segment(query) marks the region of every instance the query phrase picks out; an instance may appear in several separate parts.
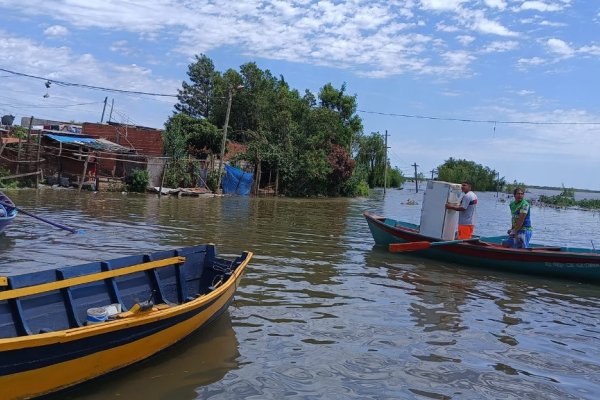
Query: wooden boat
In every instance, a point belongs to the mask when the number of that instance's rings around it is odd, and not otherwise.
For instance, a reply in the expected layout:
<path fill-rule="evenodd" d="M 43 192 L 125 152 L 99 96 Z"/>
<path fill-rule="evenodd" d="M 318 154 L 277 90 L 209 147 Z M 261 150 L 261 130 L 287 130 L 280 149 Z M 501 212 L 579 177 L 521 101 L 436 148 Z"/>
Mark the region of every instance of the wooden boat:
<path fill-rule="evenodd" d="M 501 240 L 507 237 L 477 237 L 467 240 L 456 240 L 446 241 L 418 234 L 420 226 L 380 216 L 365 210 L 363 214 L 367 222 L 376 244 L 386 246 L 391 252 L 399 252 L 410 251 L 419 256 L 458 263 L 458 264 L 514 272 L 536 274 L 580 280 L 591 281 L 600 281 L 600 253 L 593 249 L 561 247 L 554 247 L 532 244 L 530 249 L 516 249 L 502 247 Z"/>
<path fill-rule="evenodd" d="M 228 307 L 252 254 L 247 252 L 232 260 L 218 259 L 214 245 L 211 244 L 125 257 L 110 260 L 19 275 L 0 277 L 0 400 L 30 398 L 56 391 L 118 369 L 142 360 L 173 344 L 221 315 Z"/>
<path fill-rule="evenodd" d="M 4 231 L 9 224 L 14 220 L 18 213 L 16 209 L 14 204 L 10 198 L 2 192 L 0 190 L 0 203 L 3 203 L 5 206 L 0 205 L 3 208 L 0 211 L 0 234 Z"/>

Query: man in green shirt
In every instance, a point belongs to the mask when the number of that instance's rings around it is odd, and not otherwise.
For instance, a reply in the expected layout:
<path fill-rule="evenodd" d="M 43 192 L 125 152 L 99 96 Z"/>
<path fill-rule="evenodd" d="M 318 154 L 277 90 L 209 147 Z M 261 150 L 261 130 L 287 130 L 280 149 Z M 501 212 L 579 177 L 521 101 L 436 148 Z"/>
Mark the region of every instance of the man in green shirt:
<path fill-rule="evenodd" d="M 530 203 L 524 199 L 524 190 L 518 186 L 513 192 L 515 200 L 510 203 L 510 205 L 512 224 L 511 228 L 508 232 L 510 238 L 502 242 L 504 247 L 519 248 L 529 248 L 529 243 L 532 235 L 532 231 L 530 211 Z"/>

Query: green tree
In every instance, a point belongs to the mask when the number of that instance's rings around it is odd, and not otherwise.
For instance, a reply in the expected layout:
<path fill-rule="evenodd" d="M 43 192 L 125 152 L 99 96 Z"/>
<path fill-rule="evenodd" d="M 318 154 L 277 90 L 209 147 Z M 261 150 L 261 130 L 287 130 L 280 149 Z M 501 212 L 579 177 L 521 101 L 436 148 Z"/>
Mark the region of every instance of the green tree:
<path fill-rule="evenodd" d="M 465 180 L 471 181 L 475 190 L 484 191 L 494 191 L 504 185 L 504 179 L 498 180 L 498 173 L 494 170 L 471 161 L 460 159 L 449 158 L 441 165 L 437 167 L 439 180 L 450 182 L 459 183 Z"/>
<path fill-rule="evenodd" d="M 511 194 L 513 193 L 515 188 L 519 187 L 522 188 L 526 192 L 527 188 L 525 184 L 521 182 L 517 182 L 515 179 L 512 183 L 504 183 L 500 186 L 506 194 L 507 193 Z"/>
<path fill-rule="evenodd" d="M 392 168 L 394 169 L 389 169 L 388 172 L 388 186 L 394 188 L 400 188 L 406 180 L 401 171 L 396 167 Z"/>
<path fill-rule="evenodd" d="M 358 164 L 364 167 L 367 175 L 366 177 L 368 185 L 372 188 L 377 187 L 383 187 L 384 183 L 385 164 L 386 162 L 385 153 L 385 143 L 382 135 L 376 132 L 374 132 L 369 135 L 360 137 L 358 141 L 358 152 L 356 158 Z"/>
<path fill-rule="evenodd" d="M 189 159 L 190 155 L 199 158 L 205 158 L 212 154 L 220 152 L 222 139 L 222 132 L 220 131 L 206 119 L 198 119 L 182 113 L 171 116 L 165 125 L 165 129 L 163 133 L 163 139 L 165 150 L 165 154 L 171 158 L 167 166 L 167 170 L 165 174 L 165 182 L 167 186 L 176 187 L 180 186 L 185 187 L 193 186 L 197 180 L 197 163 Z"/>
<path fill-rule="evenodd" d="M 195 62 L 189 64 L 187 73 L 191 83 L 182 82 L 182 88 L 178 90 L 178 102 L 175 106 L 176 112 L 183 113 L 196 118 L 209 118 L 212 113 L 212 108 L 215 84 L 219 80 L 220 76 L 215 70 L 212 60 L 205 55 L 201 54 L 200 56 L 196 55 Z"/>
<path fill-rule="evenodd" d="M 328 82 L 320 89 L 317 96 L 306 90 L 303 95 L 290 87 L 283 77 L 276 78 L 269 70 L 262 70 L 254 63 L 243 64 L 238 71 L 229 69 L 223 73 L 216 72 L 212 63 L 206 56 L 199 56 L 189 67 L 188 75 L 192 84 L 184 84 L 180 93 L 180 102 L 175 109 L 191 117 L 202 117 L 221 131 L 224 124 L 229 99 L 232 94 L 227 138 L 246 145 L 246 153 L 240 156 L 254 163 L 263 183 L 270 179 L 278 181 L 281 193 L 294 196 L 333 195 L 357 193 L 355 189 L 362 182 L 354 173 L 356 163 L 352 158 L 358 139 L 362 133 L 362 122 L 356 114 L 357 107 L 356 96 L 347 95 L 345 83 L 338 89 Z M 178 116 L 168 121 L 165 142 L 168 148 L 168 154 L 178 158 L 182 154 L 194 154 L 205 146 L 213 152 L 214 129 Z M 199 101 L 198 95 L 208 99 L 206 104 Z M 180 171 L 185 171 L 185 166 L 180 166 Z"/>

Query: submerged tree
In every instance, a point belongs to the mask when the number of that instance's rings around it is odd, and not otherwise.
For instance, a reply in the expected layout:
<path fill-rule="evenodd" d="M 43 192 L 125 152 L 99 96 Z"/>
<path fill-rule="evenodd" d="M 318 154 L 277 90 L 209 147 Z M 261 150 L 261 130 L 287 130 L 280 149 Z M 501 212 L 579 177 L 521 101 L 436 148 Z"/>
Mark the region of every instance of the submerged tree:
<path fill-rule="evenodd" d="M 504 186 L 505 182 L 504 178 L 499 179 L 496 171 L 471 161 L 460 159 L 449 158 L 441 165 L 437 167 L 438 175 L 438 179 L 443 181 L 459 183 L 465 180 L 472 182 L 474 189 L 481 191 L 495 191 Z"/>
<path fill-rule="evenodd" d="M 362 132 L 362 122 L 356 114 L 356 96 L 347 95 L 345 83 L 338 90 L 330 83 L 325 84 L 316 96 L 306 89 L 303 95 L 290 87 L 283 77 L 276 78 L 269 70 L 262 70 L 254 63 L 243 64 L 238 71 L 230 69 L 222 74 L 216 72 L 211 60 L 202 54 L 190 65 L 188 75 L 192 84 L 184 83 L 178 97 L 180 101 L 175 107 L 176 111 L 191 117 L 204 119 L 222 131 L 229 108 L 228 132 L 227 139 L 246 145 L 246 152 L 238 157 L 254 163 L 257 182 L 262 185 L 274 183 L 281 193 L 293 196 L 300 196 L 352 194 L 360 182 L 354 174 L 356 162 L 352 159 L 353 149 Z M 164 139 L 179 153 L 184 146 L 189 153 L 189 145 L 198 148 L 204 143 L 207 148 L 213 148 L 208 139 L 215 136 L 206 130 L 194 135 L 197 141 L 192 140 L 189 128 L 199 129 L 197 123 L 190 123 L 182 117 L 168 123 L 169 133 Z M 174 138 L 175 131 L 184 134 L 185 138 Z M 179 121 L 179 131 L 175 130 L 175 121 Z"/>

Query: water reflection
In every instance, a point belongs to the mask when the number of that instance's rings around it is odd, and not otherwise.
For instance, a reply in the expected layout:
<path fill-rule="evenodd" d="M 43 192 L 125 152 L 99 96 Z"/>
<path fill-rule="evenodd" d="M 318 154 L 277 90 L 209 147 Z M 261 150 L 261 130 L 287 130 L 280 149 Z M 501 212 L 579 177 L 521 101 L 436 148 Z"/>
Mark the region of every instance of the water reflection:
<path fill-rule="evenodd" d="M 239 368 L 239 357 L 238 344 L 229 314 L 225 313 L 211 325 L 194 334 L 182 342 L 137 365 L 128 368 L 116 374 L 103 377 L 50 397 L 50 399 L 75 399 L 90 400 L 114 398 L 133 399 L 191 399 L 197 396 L 198 389 L 221 379 L 228 373 Z"/>
<path fill-rule="evenodd" d="M 214 242 L 222 255 L 234 255 L 247 248 L 256 254 L 247 270 L 225 326 L 215 324 L 207 334 L 198 335 L 199 349 L 173 350 L 128 371 L 105 378 L 71 394 L 71 398 L 104 398 L 108 397 L 189 399 L 276 398 L 317 399 L 407 398 L 468 399 L 495 398 L 593 399 L 600 390 L 600 310 L 598 286 L 501 272 L 418 258 L 410 254 L 393 254 L 375 246 L 361 211 L 369 209 L 409 222 L 419 223 L 422 193 L 394 190 L 359 199 L 211 198 L 162 197 L 113 193 L 81 194 L 50 190 L 46 191 L 14 191 L 8 195 L 22 207 L 87 232 L 78 236 L 20 217 L 0 240 L 0 271 L 14 273 L 159 249 Z M 588 247 L 590 238 L 599 242 L 598 213 L 535 207 L 535 241 Z M 507 203 L 500 202 L 491 194 L 480 194 L 477 233 L 494 236 L 504 232 L 510 222 Z M 565 228 L 576 230 L 578 234 L 565 238 Z M 223 344 L 208 341 L 226 335 Z"/>

